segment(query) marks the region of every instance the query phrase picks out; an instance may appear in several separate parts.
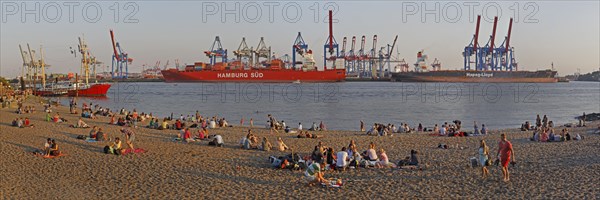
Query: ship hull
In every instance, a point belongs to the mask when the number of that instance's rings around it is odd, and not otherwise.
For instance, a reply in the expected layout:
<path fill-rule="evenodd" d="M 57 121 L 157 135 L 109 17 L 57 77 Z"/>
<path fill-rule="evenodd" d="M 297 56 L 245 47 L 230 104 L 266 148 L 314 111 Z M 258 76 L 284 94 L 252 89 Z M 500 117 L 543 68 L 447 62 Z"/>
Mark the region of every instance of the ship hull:
<path fill-rule="evenodd" d="M 78 89 L 73 89 L 68 91 L 68 96 L 106 96 L 108 90 L 109 90 L 111 86 L 110 84 L 106 84 L 102 83 L 104 84 L 93 84 L 86 88 Z"/>
<path fill-rule="evenodd" d="M 179 71 L 175 69 L 170 69 L 161 71 L 165 82 L 293 82 L 297 81 L 304 82 L 339 82 L 345 80 L 345 69 L 339 69 L 320 71 L 311 71 L 289 70 L 284 69 L 280 70 L 210 70 L 188 71 Z"/>
<path fill-rule="evenodd" d="M 406 72 L 392 73 L 392 81 L 405 82 L 473 82 L 478 83 L 482 82 L 487 83 L 553 83 L 558 82 L 558 78 L 556 78 L 556 71 L 544 70 L 546 71 L 475 71 L 453 70 L 446 70 L 444 71 L 418 72 Z"/>

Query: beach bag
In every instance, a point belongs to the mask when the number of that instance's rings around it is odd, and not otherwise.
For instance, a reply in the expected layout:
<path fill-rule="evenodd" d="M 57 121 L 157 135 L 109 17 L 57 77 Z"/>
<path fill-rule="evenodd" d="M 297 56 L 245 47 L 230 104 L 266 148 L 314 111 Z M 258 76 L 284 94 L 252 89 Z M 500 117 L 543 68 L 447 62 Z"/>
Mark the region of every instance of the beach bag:
<path fill-rule="evenodd" d="M 485 166 L 491 166 L 492 164 L 492 160 L 488 158 L 487 160 L 486 158 Z"/>
<path fill-rule="evenodd" d="M 499 166 L 500 162 L 500 159 L 499 158 L 495 160 L 494 163 L 495 166 Z"/>
<path fill-rule="evenodd" d="M 471 166 L 472 167 L 474 168 L 478 166 L 477 158 L 473 157 L 470 158 Z"/>
<path fill-rule="evenodd" d="M 289 164 L 289 161 L 286 159 L 284 159 L 282 163 L 281 161 L 281 164 L 280 169 L 286 169 Z"/>
<path fill-rule="evenodd" d="M 109 154 L 110 152 L 110 147 L 109 146 L 105 146 L 103 150 L 103 151 L 105 154 Z"/>

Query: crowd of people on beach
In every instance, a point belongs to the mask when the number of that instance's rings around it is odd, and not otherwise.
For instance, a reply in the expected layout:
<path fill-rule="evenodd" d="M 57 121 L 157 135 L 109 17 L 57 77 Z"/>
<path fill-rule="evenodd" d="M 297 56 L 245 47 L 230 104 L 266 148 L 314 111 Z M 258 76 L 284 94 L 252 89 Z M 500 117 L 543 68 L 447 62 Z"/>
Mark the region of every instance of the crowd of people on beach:
<path fill-rule="evenodd" d="M 99 142 L 108 142 L 103 151 L 108 154 L 120 155 L 136 151 L 134 144 L 136 137 L 135 129 L 142 127 L 159 130 L 175 130 L 174 141 L 187 143 L 198 142 L 205 142 L 209 145 L 223 147 L 225 144 L 222 136 L 218 134 L 209 134 L 210 129 L 229 127 L 233 126 L 225 118 L 216 116 L 208 117 L 202 116 L 198 111 L 194 114 L 174 118 L 173 113 L 168 117 L 160 118 L 150 113 L 139 112 L 135 109 L 129 111 L 123 108 L 115 113 L 108 108 L 104 108 L 97 104 L 83 103 L 80 112 L 75 97 L 69 102 L 71 114 L 79 115 L 77 122 L 70 126 L 76 128 L 91 128 L 88 134 L 82 135 L 80 139 Z M 250 127 L 238 144 L 241 149 L 250 150 L 273 151 L 291 153 L 285 156 L 269 156 L 271 165 L 275 168 L 304 170 L 304 175 L 310 184 L 330 182 L 324 178 L 325 173 L 332 170 L 345 171 L 350 169 L 371 168 L 379 169 L 384 168 L 395 168 L 424 170 L 428 167 L 419 158 L 419 151 L 411 150 L 403 159 L 391 161 L 385 149 L 377 146 L 373 141 L 366 147 L 360 150 L 355 141 L 351 140 L 347 146 L 338 147 L 328 146 L 321 141 L 317 141 L 313 151 L 302 156 L 292 148 L 285 143 L 283 138 L 279 136 L 272 144 L 266 136 L 260 137 L 253 132 L 254 120 L 250 117 Z M 460 120 L 455 120 L 451 123 L 445 122 L 439 127 L 437 123 L 431 128 L 424 127 L 420 122 L 414 129 L 406 123 L 400 123 L 400 127 L 390 123 L 375 123 L 366 131 L 364 122 L 360 120 L 360 130 L 367 135 L 380 136 L 391 136 L 398 134 L 420 132 L 430 132 L 432 136 L 447 136 L 456 137 L 489 134 L 484 124 L 479 125 L 475 120 L 473 124 L 473 131 L 464 131 Z M 501 134 L 495 161 L 492 160 L 491 151 L 485 140 L 481 140 L 477 149 L 478 162 L 481 167 L 482 178 L 490 175 L 487 167 L 496 163 L 502 167 L 503 181 L 510 181 L 508 167 L 510 163 L 515 164 L 513 147 L 506 134 Z M 530 125 L 528 121 L 521 126 L 521 130 L 528 131 L 533 130 L 532 141 L 547 142 L 578 140 L 584 139 L 578 134 L 572 136 L 567 128 L 563 128 L 560 134 L 554 133 L 554 124 L 546 116 L 542 118 L 538 115 L 534 126 Z M 270 134 L 277 134 L 281 131 L 295 138 L 303 138 L 316 139 L 325 137 L 315 132 L 328 130 L 323 120 L 319 123 L 314 122 L 307 130 L 303 129 L 302 123 L 298 123 L 297 129 L 293 129 L 283 121 L 279 121 L 270 113 L 265 128 L 269 129 Z M 98 115 L 110 118 L 108 124 L 120 126 L 119 136 L 115 137 L 111 134 L 105 133 L 100 126 L 89 126 L 83 119 L 96 120 Z M 36 153 L 45 156 L 56 156 L 61 155 L 58 145 L 54 139 L 49 138 L 42 149 Z M 52 108 L 51 104 L 45 104 L 46 121 L 59 123 L 68 121 L 57 112 L 51 117 Z M 12 125 L 16 127 L 33 127 L 28 117 L 13 119 Z M 16 113 L 35 113 L 35 106 L 22 106 L 22 99 Z M 244 117 L 240 121 L 240 126 L 244 126 Z"/>
<path fill-rule="evenodd" d="M 521 127 L 521 131 L 528 131 L 532 130 L 532 136 L 530 139 L 531 141 L 540 142 L 561 142 L 575 140 L 581 140 L 584 138 L 579 134 L 572 136 L 569 131 L 566 127 L 562 129 L 560 134 L 555 133 L 554 124 L 551 120 L 550 122 L 545 114 L 541 119 L 539 114 L 536 117 L 536 123 L 533 127 L 527 120 Z M 585 117 L 585 112 L 584 115 Z"/>

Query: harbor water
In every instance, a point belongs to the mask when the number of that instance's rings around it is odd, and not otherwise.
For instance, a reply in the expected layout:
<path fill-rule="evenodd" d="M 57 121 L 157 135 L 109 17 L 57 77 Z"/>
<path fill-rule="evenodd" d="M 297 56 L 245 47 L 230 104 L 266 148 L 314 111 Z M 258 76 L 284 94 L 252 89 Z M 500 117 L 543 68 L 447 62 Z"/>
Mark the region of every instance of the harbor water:
<path fill-rule="evenodd" d="M 78 103 L 90 102 L 116 110 L 123 108 L 130 110 L 136 109 L 140 112 L 151 113 L 156 116 L 166 117 L 173 113 L 174 117 L 193 115 L 197 110 L 204 116 L 215 116 L 224 117 L 232 125 L 239 125 L 241 117 L 245 118 L 245 126 L 252 117 L 256 126 L 264 126 L 267 122 L 267 114 L 273 114 L 279 121 L 284 120 L 291 128 L 296 128 L 300 121 L 304 127 L 323 121 L 329 129 L 342 130 L 358 130 L 360 119 L 368 126 L 375 122 L 396 124 L 407 123 L 414 127 L 420 123 L 427 127 L 460 119 L 467 130 L 472 129 L 473 121 L 477 121 L 479 125 L 484 124 L 490 129 L 509 128 L 517 128 L 526 121 L 534 123 L 536 114 L 545 115 L 556 124 L 576 122 L 575 117 L 584 113 L 600 112 L 600 82 L 543 83 L 521 83 L 517 84 L 499 83 L 420 83 L 374 82 L 306 83 L 206 83 L 121 82 L 113 84 L 106 98 L 79 98 Z M 60 101 L 68 105 L 68 97 L 61 97 Z"/>

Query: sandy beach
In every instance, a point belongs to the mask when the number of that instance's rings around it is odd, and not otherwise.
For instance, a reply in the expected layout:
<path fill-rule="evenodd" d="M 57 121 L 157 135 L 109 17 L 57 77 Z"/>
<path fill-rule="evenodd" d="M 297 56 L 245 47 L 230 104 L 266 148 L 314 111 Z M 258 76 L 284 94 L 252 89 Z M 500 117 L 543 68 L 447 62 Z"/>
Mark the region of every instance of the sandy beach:
<path fill-rule="evenodd" d="M 226 144 L 221 148 L 210 146 L 204 141 L 189 144 L 171 141 L 179 132 L 175 130 L 157 130 L 140 127 L 134 130 L 137 134 L 135 146 L 147 150 L 147 153 L 119 156 L 104 154 L 102 149 L 110 142 L 88 142 L 77 139 L 77 135 L 87 135 L 90 129 L 70 128 L 69 124 L 75 124 L 79 116 L 68 112 L 68 106 L 55 107 L 53 112 L 60 112 L 62 117 L 68 119 L 67 123 L 46 122 L 42 104 L 30 97 L 24 105 L 35 105 L 37 113 L 16 115 L 13 108 L 0 109 L 0 178 L 0 199 L 180 199 L 264 199 L 268 198 L 297 199 L 312 198 L 359 199 L 438 198 L 465 199 L 599 199 L 598 181 L 600 177 L 600 135 L 588 131 L 598 127 L 598 123 L 588 123 L 587 127 L 569 129 L 571 134 L 584 136 L 584 140 L 578 141 L 544 143 L 528 141 L 532 132 L 515 129 L 493 130 L 488 135 L 471 137 L 436 137 L 423 133 L 396 134 L 390 137 L 369 136 L 357 131 L 328 131 L 316 132 L 325 137 L 317 139 L 298 139 L 295 134 L 270 134 L 268 129 L 257 127 L 252 129 L 260 138 L 267 137 L 273 144 L 277 137 L 282 137 L 286 144 L 302 155 L 308 155 L 319 141 L 338 150 L 354 139 L 360 151 L 365 150 L 370 142 L 385 150 L 393 163 L 409 155 L 411 149 L 419 151 L 421 162 L 429 165 L 425 170 L 363 168 L 341 172 L 325 172 L 325 178 L 340 178 L 347 182 L 342 188 L 325 188 L 318 186 L 307 186 L 302 171 L 279 170 L 271 168 L 268 157 L 285 155 L 291 152 L 248 150 L 240 149 L 238 142 L 246 133 L 247 127 L 209 129 L 210 134 L 221 134 Z M 514 148 L 517 165 L 509 167 L 512 179 L 507 183 L 503 182 L 500 167 L 488 167 L 492 176 L 482 180 L 480 168 L 471 168 L 469 158 L 476 156 L 479 141 L 485 138 L 494 156 L 500 139 L 499 133 L 506 133 Z M 46 138 L 55 138 L 65 156 L 49 159 L 35 156 L 30 152 L 42 148 Z M 121 136 L 118 126 L 108 124 L 110 118 L 99 116 L 96 120 L 84 119 L 89 125 L 102 127 L 108 135 Z M 35 128 L 19 128 L 10 126 L 10 122 L 17 117 L 29 117 Z M 463 148 L 442 149 L 436 147 L 441 143 Z M 470 131 L 473 127 L 466 125 L 464 129 Z M 534 122 L 535 113 L 531 113 Z"/>

